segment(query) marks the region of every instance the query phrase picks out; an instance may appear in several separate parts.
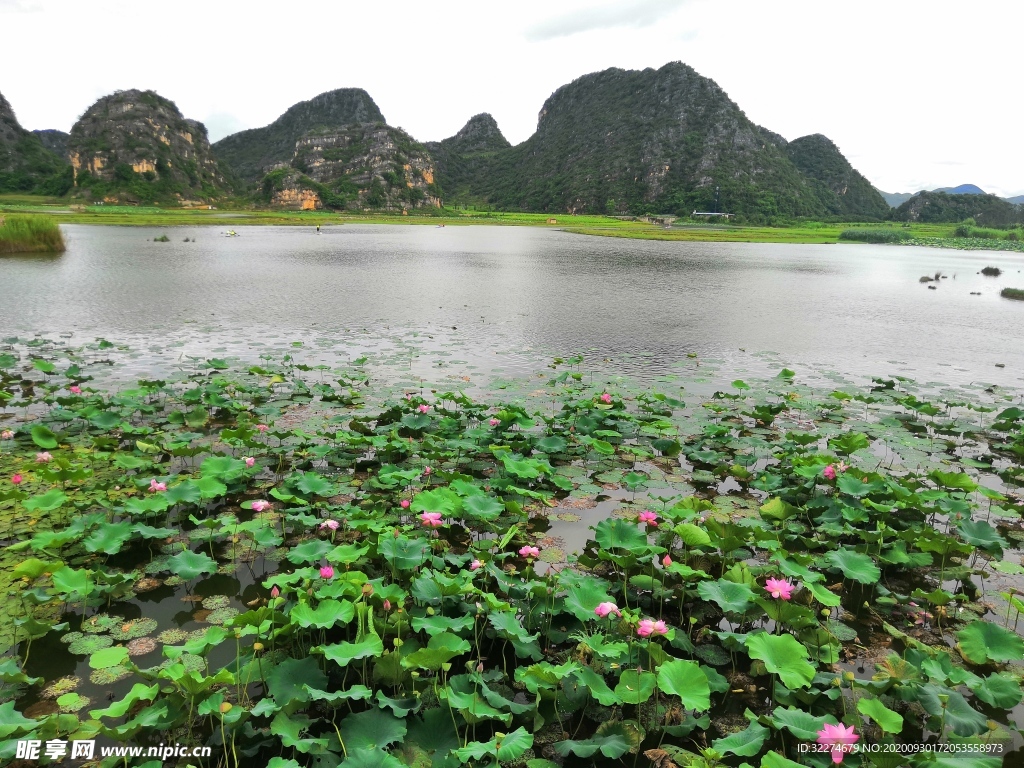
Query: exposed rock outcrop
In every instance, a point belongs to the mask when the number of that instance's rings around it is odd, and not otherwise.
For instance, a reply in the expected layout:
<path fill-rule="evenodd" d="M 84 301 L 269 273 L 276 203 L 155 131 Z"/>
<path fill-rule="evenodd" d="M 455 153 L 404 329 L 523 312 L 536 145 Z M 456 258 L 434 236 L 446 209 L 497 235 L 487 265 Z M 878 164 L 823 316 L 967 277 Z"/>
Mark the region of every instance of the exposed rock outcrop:
<path fill-rule="evenodd" d="M 174 103 L 151 91 L 127 90 L 103 97 L 91 106 L 73 127 L 68 140 L 68 155 L 74 171 L 76 190 L 87 196 L 146 202 L 164 199 L 186 200 L 211 199 L 224 194 L 231 185 L 212 152 L 203 123 L 184 118 Z"/>
<path fill-rule="evenodd" d="M 386 122 L 380 110 L 366 91 L 355 88 L 344 88 L 323 93 L 307 101 L 300 102 L 291 107 L 272 123 L 264 127 L 242 131 L 224 138 L 213 145 L 214 152 L 243 181 L 249 183 L 259 182 L 266 173 L 279 164 L 290 162 L 294 154 L 296 143 L 302 136 L 312 131 L 337 129 L 356 124 Z"/>

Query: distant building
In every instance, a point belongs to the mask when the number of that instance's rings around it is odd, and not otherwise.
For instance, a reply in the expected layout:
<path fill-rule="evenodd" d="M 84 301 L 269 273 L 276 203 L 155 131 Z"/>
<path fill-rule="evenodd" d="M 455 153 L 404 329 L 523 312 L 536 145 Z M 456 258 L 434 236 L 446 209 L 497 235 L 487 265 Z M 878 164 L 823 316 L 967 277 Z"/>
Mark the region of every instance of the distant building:
<path fill-rule="evenodd" d="M 721 217 L 730 218 L 735 214 L 727 213 L 705 212 L 701 212 L 694 210 L 691 215 L 693 217 L 699 216 L 716 217 Z"/>

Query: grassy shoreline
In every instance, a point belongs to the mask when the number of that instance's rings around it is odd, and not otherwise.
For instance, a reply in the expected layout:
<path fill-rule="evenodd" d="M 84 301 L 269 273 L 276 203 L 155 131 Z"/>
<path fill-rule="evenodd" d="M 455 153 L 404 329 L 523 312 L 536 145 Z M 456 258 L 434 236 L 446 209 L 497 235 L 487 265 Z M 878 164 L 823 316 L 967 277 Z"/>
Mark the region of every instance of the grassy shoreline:
<path fill-rule="evenodd" d="M 647 240 L 697 242 L 743 242 L 809 244 L 833 244 L 841 242 L 871 242 L 879 235 L 888 235 L 884 239 L 895 244 L 974 250 L 1024 251 L 1024 241 L 959 236 L 955 224 L 829 223 L 809 221 L 772 226 L 746 225 L 675 224 L 671 226 L 608 216 L 442 210 L 409 215 L 242 209 L 200 209 L 121 206 L 70 206 L 58 199 L 0 195 L 0 217 L 9 213 L 28 218 L 44 217 L 70 224 L 171 227 L 176 226 L 220 226 L 228 230 L 239 226 L 333 226 L 349 224 L 380 224 L 424 226 L 460 226 L 475 225 L 544 227 L 579 235 Z"/>
<path fill-rule="evenodd" d="M 61 253 L 67 248 L 58 223 L 51 217 L 21 215 L 15 216 L 0 216 L 0 254 L 38 252 Z"/>

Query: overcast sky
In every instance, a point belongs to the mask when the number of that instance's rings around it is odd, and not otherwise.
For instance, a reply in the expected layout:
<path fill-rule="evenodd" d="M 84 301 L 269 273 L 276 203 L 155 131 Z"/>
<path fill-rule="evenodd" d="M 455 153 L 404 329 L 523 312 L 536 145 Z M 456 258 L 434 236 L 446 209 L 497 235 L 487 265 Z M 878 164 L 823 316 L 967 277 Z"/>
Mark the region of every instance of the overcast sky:
<path fill-rule="evenodd" d="M 242 128 L 266 125 L 294 103 L 335 87 L 361 87 L 370 92 L 390 124 L 402 127 L 420 141 L 439 140 L 456 132 L 472 114 L 490 111 L 511 143 L 529 138 L 543 103 L 554 89 L 584 74 L 608 68 L 643 69 L 681 60 L 718 83 L 752 120 L 791 140 L 810 133 L 825 133 L 878 188 L 891 192 L 973 183 L 999 195 L 1024 194 L 1024 154 L 1021 149 L 1020 31 L 1024 25 L 1022 0 L 830 0 L 541 0 L 405 1 L 302 0 L 290 3 L 232 0 L 170 5 L 126 0 L 0 0 L 0 87 L 25 127 L 67 129 L 96 98 L 118 89 L 152 89 L 175 101 L 185 115 L 205 122 L 214 140 Z"/>

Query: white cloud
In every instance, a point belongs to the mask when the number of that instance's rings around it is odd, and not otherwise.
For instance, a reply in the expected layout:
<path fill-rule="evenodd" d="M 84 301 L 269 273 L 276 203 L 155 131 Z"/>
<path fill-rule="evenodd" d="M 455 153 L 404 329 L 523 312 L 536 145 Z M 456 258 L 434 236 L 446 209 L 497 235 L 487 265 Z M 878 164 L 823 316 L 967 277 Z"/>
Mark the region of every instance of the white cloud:
<path fill-rule="evenodd" d="M 649 27 L 656 24 L 675 12 L 684 4 L 685 0 L 633 0 L 626 2 L 609 3 L 603 6 L 583 8 L 554 17 L 534 25 L 526 31 L 526 38 L 531 41 L 540 41 L 569 36 L 584 32 L 602 29 L 619 28 L 638 28 Z"/>

